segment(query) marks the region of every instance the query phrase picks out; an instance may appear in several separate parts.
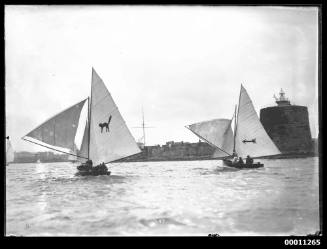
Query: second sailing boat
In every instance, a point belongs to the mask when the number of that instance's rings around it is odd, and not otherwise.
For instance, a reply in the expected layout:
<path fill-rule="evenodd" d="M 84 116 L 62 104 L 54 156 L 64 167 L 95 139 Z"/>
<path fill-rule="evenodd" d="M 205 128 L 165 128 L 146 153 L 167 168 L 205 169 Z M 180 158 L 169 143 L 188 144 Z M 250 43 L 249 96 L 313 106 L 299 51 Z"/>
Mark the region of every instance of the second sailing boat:
<path fill-rule="evenodd" d="M 14 151 L 8 136 L 7 138 L 6 136 L 7 141 L 6 148 L 6 166 L 7 166 L 11 163 L 13 163 L 14 159 Z"/>
<path fill-rule="evenodd" d="M 254 168 L 263 167 L 264 165 L 260 163 L 254 163 L 249 160 L 246 163 L 238 160 L 239 158 L 246 157 L 249 159 L 252 157 L 257 157 L 281 154 L 280 152 L 266 132 L 260 121 L 249 96 L 245 88 L 241 85 L 238 108 L 231 120 L 227 119 L 218 119 L 192 124 L 185 127 L 189 129 L 199 137 L 211 145 L 216 148 L 216 150 L 213 156 L 217 158 L 222 158 L 224 165 L 231 167 L 242 168 Z M 233 118 L 235 119 L 234 133 L 231 127 Z"/>
<path fill-rule="evenodd" d="M 82 108 L 87 100 L 88 108 L 88 116 L 84 131 L 81 147 L 77 154 L 75 155 L 82 164 L 76 168 L 79 170 L 78 175 L 111 175 L 105 164 L 141 152 L 138 147 L 109 92 L 104 83 L 92 67 L 91 97 L 86 99 L 59 113 L 39 126 L 23 137 L 24 140 L 46 147 L 50 149 L 73 155 L 72 153 L 67 153 L 58 149 L 52 148 L 27 139 L 29 137 L 40 141 L 46 144 L 67 149 L 71 151 L 76 151 L 75 138 Z"/>

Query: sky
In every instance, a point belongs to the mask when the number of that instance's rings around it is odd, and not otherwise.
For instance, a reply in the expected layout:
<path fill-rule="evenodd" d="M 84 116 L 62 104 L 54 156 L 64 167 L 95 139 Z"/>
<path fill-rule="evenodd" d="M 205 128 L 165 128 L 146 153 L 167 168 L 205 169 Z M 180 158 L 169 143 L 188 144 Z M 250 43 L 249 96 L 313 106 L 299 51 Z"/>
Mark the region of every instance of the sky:
<path fill-rule="evenodd" d="M 146 145 L 166 144 L 167 140 L 197 142 L 198 138 L 183 126 L 193 123 L 218 118 L 231 118 L 237 103 L 241 83 L 245 87 L 259 116 L 261 108 L 276 105 L 273 95 L 277 96 L 282 87 L 292 104 L 308 106 L 311 135 L 316 138 L 318 134 L 318 9 L 314 7 L 276 7 L 166 6 L 23 6 L 5 6 L 5 59 L 6 135 L 10 136 L 14 151 L 42 151 L 42 147 L 25 142 L 21 138 L 49 118 L 90 95 L 92 66 L 104 81 L 136 141 L 142 137 L 142 129 L 132 128 L 141 125 L 143 107 L 146 125 L 154 127 L 146 129 Z"/>

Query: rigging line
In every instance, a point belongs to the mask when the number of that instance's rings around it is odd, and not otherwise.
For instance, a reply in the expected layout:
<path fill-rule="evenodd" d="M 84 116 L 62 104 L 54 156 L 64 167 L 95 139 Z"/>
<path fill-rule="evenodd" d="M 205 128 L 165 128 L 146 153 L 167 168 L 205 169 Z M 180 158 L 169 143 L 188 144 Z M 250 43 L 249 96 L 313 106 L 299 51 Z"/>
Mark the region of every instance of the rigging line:
<path fill-rule="evenodd" d="M 222 149 L 215 145 L 210 142 L 195 132 L 190 129 L 186 126 L 184 126 L 196 135 L 205 141 L 212 146 L 217 148 L 223 152 L 229 155 L 229 156 L 233 156 L 232 155 Z"/>
<path fill-rule="evenodd" d="M 240 91 L 238 104 L 237 109 L 237 116 L 236 114 L 235 119 L 236 123 L 235 121 L 234 137 L 234 141 L 233 152 L 235 152 L 236 138 L 236 134 L 238 126 L 239 111 L 240 107 L 240 103 L 242 91 L 243 86 L 241 83 L 241 87 Z M 236 112 L 236 107 L 235 110 Z"/>
<path fill-rule="evenodd" d="M 116 167 L 121 165 L 123 162 L 119 162 L 114 164 L 112 163 L 110 164 L 110 168 Z M 108 164 L 110 163 L 106 163 L 104 164 Z"/>
<path fill-rule="evenodd" d="M 87 159 L 89 159 L 81 156 L 66 152 L 56 149 L 40 144 L 29 140 L 24 138 L 25 137 L 20 138 L 31 143 L 38 144 L 36 145 L 42 146 L 49 149 L 63 153 L 70 155 L 71 155 L 82 158 Z"/>
<path fill-rule="evenodd" d="M 121 158 L 106 162 L 104 164 L 112 163 L 119 160 L 130 157 L 134 155 L 142 153 L 142 151 L 139 152 L 128 156 L 126 156 Z M 119 162 L 122 163 L 124 162 Z"/>
<path fill-rule="evenodd" d="M 233 141 L 233 155 L 236 151 L 235 152 L 236 141 L 235 143 L 236 139 L 236 127 L 237 119 L 236 115 L 237 109 L 237 105 L 235 105 L 234 116 L 233 114 L 234 120 L 234 126 Z"/>
<path fill-rule="evenodd" d="M 86 124 L 88 131 L 88 136 L 87 134 L 88 142 L 87 140 L 88 144 L 88 148 L 87 146 L 88 152 L 88 161 L 89 159 L 89 154 L 90 136 L 89 138 L 90 134 L 90 105 L 89 96 L 88 98 L 88 102 L 87 100 L 88 108 L 88 116 Z"/>
<path fill-rule="evenodd" d="M 91 139 L 90 140 L 91 123 L 91 112 L 92 108 L 91 110 L 92 104 L 92 93 L 93 83 L 93 79 L 95 71 L 92 66 L 91 86 L 91 90 L 90 97 L 88 97 L 88 160 L 90 160 L 90 141 Z"/>

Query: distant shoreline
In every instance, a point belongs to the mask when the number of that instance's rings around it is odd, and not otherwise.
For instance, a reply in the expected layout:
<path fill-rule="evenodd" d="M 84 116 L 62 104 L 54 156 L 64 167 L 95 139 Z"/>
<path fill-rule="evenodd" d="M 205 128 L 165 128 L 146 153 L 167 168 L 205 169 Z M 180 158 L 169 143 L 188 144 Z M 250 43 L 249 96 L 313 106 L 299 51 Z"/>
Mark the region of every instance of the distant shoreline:
<path fill-rule="evenodd" d="M 134 162 L 153 162 L 174 161 L 193 161 L 214 160 L 221 160 L 224 158 L 177 158 L 173 159 L 153 159 L 143 160 L 119 160 L 111 162 L 112 163 L 118 163 L 127 162 L 125 163 Z M 254 159 L 289 159 L 304 158 L 315 157 L 319 157 L 319 155 L 317 154 L 288 154 L 282 155 L 284 154 L 280 155 L 272 156 L 258 157 L 254 157 Z M 51 163 L 68 162 L 75 163 L 72 161 L 46 161 L 44 162 L 39 162 L 42 163 Z M 13 162 L 9 164 L 22 164 L 29 163 L 38 164 L 38 162 Z"/>
<path fill-rule="evenodd" d="M 164 159 L 160 158 L 142 159 L 122 159 L 112 162 L 113 163 L 132 162 L 150 162 L 169 161 L 193 161 L 212 160 L 222 160 L 223 158 L 224 157 L 217 158 L 213 158 L 210 157 L 206 158 L 178 158 Z M 256 159 L 291 159 L 302 158 L 315 157 L 319 157 L 318 153 L 293 153 L 291 154 L 283 154 L 271 156 L 255 157 L 253 158 Z"/>

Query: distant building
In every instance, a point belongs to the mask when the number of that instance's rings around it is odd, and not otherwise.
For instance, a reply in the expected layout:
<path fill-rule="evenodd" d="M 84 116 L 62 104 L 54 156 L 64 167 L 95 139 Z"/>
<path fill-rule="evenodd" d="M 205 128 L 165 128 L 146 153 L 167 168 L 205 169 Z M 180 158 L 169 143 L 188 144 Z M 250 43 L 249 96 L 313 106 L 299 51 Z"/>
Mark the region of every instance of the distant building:
<path fill-rule="evenodd" d="M 66 154 L 56 154 L 50 151 L 40 152 L 33 153 L 31 152 L 22 151 L 20 152 L 15 152 L 15 156 L 14 163 L 26 163 L 47 162 L 62 162 L 69 161 L 68 155 Z"/>
<path fill-rule="evenodd" d="M 313 151 L 313 143 L 310 128 L 308 114 L 308 110 L 306 106 L 291 105 L 290 101 L 286 98 L 283 90 L 281 89 L 279 98 L 274 96 L 276 100 L 277 106 L 268 107 L 260 110 L 260 119 L 266 131 L 270 137 L 274 142 L 281 152 L 286 154 L 291 153 L 308 153 Z"/>
<path fill-rule="evenodd" d="M 157 161 L 178 160 L 192 160 L 211 159 L 214 152 L 215 148 L 206 143 L 200 142 L 196 143 L 168 141 L 165 145 L 145 146 L 140 153 L 117 161 Z"/>

